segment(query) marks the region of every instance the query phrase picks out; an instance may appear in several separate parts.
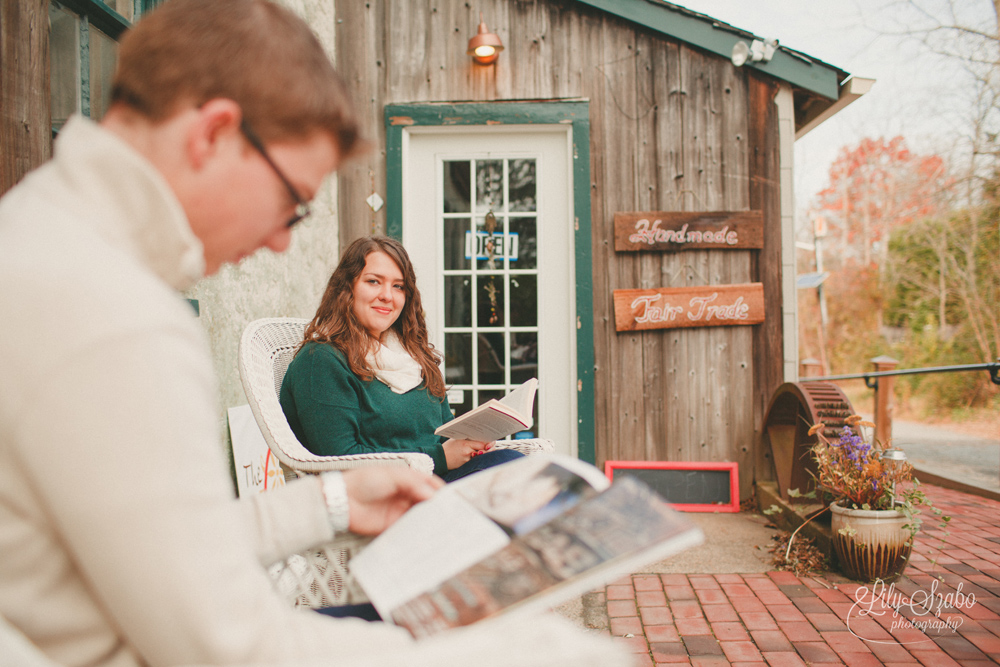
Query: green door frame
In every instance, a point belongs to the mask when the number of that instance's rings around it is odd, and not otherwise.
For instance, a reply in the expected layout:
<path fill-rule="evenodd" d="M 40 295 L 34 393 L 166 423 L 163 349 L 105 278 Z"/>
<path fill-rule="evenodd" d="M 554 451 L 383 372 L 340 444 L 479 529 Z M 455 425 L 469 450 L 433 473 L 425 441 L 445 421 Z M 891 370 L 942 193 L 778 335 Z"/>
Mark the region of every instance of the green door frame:
<path fill-rule="evenodd" d="M 589 106 L 588 101 L 555 101 L 547 102 L 433 103 L 386 105 L 384 112 L 386 132 L 387 168 L 386 227 L 388 235 L 402 239 L 402 142 L 404 127 L 515 125 L 571 125 L 573 145 L 573 186 L 577 332 L 577 375 L 578 457 L 591 463 L 595 463 L 594 395 L 593 296 L 591 245 L 590 174 L 589 143 L 590 139 Z"/>

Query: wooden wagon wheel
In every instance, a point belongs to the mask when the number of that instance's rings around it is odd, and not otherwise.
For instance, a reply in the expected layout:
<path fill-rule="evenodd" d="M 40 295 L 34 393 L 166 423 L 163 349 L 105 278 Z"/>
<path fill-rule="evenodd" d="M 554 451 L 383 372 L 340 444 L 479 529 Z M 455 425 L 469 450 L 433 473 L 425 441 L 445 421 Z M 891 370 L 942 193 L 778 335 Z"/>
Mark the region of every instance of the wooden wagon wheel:
<path fill-rule="evenodd" d="M 789 489 L 798 489 L 804 492 L 813 487 L 813 479 L 809 472 L 816 473 L 816 467 L 808 451 L 817 441 L 817 435 L 808 436 L 808 430 L 814 424 L 822 421 L 825 425 L 824 435 L 832 439 L 836 438 L 846 419 L 854 413 L 851 403 L 837 385 L 827 382 L 784 383 L 776 391 L 767 410 L 762 437 L 765 452 L 770 452 L 774 464 L 779 493 L 783 499 L 789 500 Z"/>

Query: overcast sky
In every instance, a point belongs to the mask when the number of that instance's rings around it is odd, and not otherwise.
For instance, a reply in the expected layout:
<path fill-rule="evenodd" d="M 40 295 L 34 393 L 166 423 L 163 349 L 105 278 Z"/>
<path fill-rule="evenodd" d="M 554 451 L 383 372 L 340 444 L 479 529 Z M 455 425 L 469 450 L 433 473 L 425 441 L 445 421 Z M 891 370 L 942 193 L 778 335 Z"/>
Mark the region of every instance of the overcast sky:
<path fill-rule="evenodd" d="M 898 36 L 902 31 L 919 26 L 922 18 L 898 0 L 797 0 L 671 0 L 683 6 L 767 38 L 777 38 L 783 46 L 796 49 L 855 75 L 878 80 L 870 92 L 795 143 L 796 209 L 800 214 L 814 194 L 826 186 L 828 169 L 842 146 L 855 146 L 861 138 L 904 135 L 911 150 L 919 153 L 944 152 L 956 144 L 955 135 L 962 131 L 964 74 L 953 65 L 930 53 L 915 39 Z M 955 0 L 959 7 L 969 14 L 966 19 L 993 34 L 996 29 L 991 0 Z M 924 4 L 944 6 L 948 0 L 921 0 Z"/>

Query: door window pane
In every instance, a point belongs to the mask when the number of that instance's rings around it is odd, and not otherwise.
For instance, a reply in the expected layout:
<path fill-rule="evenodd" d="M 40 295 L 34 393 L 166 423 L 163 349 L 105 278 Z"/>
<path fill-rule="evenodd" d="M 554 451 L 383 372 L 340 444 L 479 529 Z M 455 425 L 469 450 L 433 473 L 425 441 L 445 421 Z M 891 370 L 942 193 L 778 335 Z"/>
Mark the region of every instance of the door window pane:
<path fill-rule="evenodd" d="M 511 383 L 516 385 L 524 382 L 533 377 L 538 377 L 538 332 L 511 332 L 510 337 Z"/>
<path fill-rule="evenodd" d="M 465 275 L 445 276 L 445 327 L 471 327 L 471 276 Z"/>
<path fill-rule="evenodd" d="M 480 390 L 478 399 L 480 404 L 488 401 L 492 399 L 500 400 L 506 393 L 502 391 L 490 390 Z"/>
<path fill-rule="evenodd" d="M 513 238 L 505 233 L 503 215 L 495 215 L 491 223 L 488 215 L 477 218 L 475 242 L 473 251 L 477 258 L 477 266 L 480 271 L 498 271 L 504 268 L 505 258 L 517 248 Z"/>
<path fill-rule="evenodd" d="M 459 390 L 456 392 L 451 392 L 452 395 L 449 396 L 449 405 L 453 413 L 457 416 L 461 415 L 469 411 L 477 405 L 474 396 L 474 392 L 470 390 Z"/>
<path fill-rule="evenodd" d="M 445 213 L 467 213 L 471 211 L 470 181 L 471 177 L 471 163 L 467 161 L 444 161 L 443 166 L 443 197 Z"/>
<path fill-rule="evenodd" d="M 470 221 L 466 218 L 450 218 L 444 220 L 444 250 L 445 270 L 449 271 L 458 270 L 468 270 L 470 266 L 470 260 L 466 258 L 466 247 L 467 237 L 470 230 Z"/>
<path fill-rule="evenodd" d="M 496 385 L 505 385 L 505 369 L 504 354 L 505 348 L 504 333 L 479 333 L 478 338 L 479 384 Z"/>
<path fill-rule="evenodd" d="M 445 339 L 445 382 L 449 385 L 462 385 L 471 384 L 473 379 L 472 358 L 472 333 L 448 333 Z"/>
<path fill-rule="evenodd" d="M 509 161 L 509 185 L 510 211 L 525 211 L 532 212 L 536 210 L 536 192 L 535 159 L 516 159 Z"/>
<path fill-rule="evenodd" d="M 477 160 L 476 165 L 476 211 L 484 213 L 489 210 L 499 212 L 504 210 L 503 165 L 503 160 L 488 159 L 490 160 Z"/>
<path fill-rule="evenodd" d="M 516 247 L 516 255 L 511 255 L 510 268 L 515 269 L 537 269 L 537 227 L 535 218 L 521 217 L 512 217 L 509 222 L 510 236 L 516 239 L 516 245 L 512 243 L 512 247 Z"/>
<path fill-rule="evenodd" d="M 510 325 L 518 327 L 533 327 L 538 324 L 537 315 L 537 277 L 533 275 L 524 275 L 518 274 L 510 277 Z"/>
<path fill-rule="evenodd" d="M 504 315 L 504 277 L 500 275 L 485 276 L 481 275 L 476 279 L 479 286 L 478 295 L 478 314 L 477 323 L 478 327 L 503 327 L 505 322 Z"/>

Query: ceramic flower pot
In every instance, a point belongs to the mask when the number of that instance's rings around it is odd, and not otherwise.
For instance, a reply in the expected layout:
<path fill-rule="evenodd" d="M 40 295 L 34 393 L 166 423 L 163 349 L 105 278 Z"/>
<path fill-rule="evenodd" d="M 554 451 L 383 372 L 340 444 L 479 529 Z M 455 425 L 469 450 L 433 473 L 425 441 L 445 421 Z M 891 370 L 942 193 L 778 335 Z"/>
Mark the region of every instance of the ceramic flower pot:
<path fill-rule="evenodd" d="M 885 582 L 892 582 L 899 578 L 907 566 L 913 543 L 911 531 L 903 526 L 909 523 L 905 515 L 895 510 L 860 510 L 848 509 L 832 504 L 831 535 L 834 549 L 842 572 L 851 579 L 868 583 L 880 579 Z"/>

